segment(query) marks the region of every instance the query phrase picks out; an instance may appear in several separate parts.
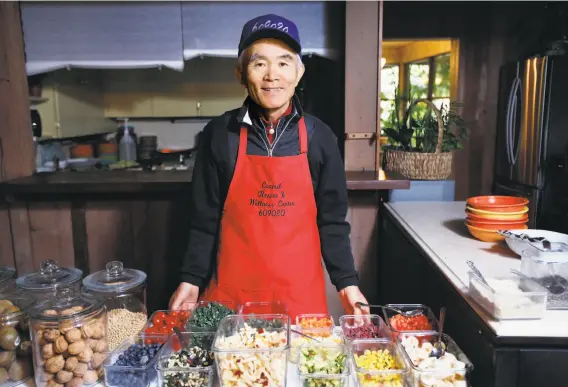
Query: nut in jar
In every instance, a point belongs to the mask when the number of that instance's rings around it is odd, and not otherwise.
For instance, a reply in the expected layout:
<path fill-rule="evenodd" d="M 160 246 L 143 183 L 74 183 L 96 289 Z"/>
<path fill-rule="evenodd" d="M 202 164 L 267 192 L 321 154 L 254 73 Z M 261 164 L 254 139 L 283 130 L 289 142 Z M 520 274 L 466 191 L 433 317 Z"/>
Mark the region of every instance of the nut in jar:
<path fill-rule="evenodd" d="M 103 373 L 102 365 L 108 354 L 107 335 L 107 312 L 102 300 L 88 295 L 75 293 L 70 288 L 60 288 L 57 292 L 55 299 L 36 304 L 30 312 L 30 328 L 33 352 L 33 360 L 37 387 L 57 386 L 74 387 L 93 385 L 99 381 Z"/>

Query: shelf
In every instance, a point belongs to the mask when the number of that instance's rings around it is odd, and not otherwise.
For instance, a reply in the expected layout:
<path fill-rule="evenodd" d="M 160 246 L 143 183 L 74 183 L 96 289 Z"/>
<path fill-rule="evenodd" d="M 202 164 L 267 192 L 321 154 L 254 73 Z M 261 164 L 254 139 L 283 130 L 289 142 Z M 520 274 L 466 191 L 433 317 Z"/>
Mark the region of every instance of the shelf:
<path fill-rule="evenodd" d="M 38 97 L 29 97 L 30 106 L 36 106 L 49 100 L 48 98 Z"/>

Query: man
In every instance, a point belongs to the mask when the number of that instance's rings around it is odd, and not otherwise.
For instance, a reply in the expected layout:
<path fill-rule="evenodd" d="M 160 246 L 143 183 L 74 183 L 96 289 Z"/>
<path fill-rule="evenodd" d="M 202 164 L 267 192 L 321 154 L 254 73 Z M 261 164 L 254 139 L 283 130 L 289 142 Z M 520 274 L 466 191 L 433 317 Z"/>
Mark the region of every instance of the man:
<path fill-rule="evenodd" d="M 321 262 L 322 255 L 331 280 L 338 291 L 346 314 L 369 314 L 368 308 L 360 308 L 356 302 L 368 302 L 360 291 L 349 239 L 350 227 L 345 219 L 348 205 L 344 167 L 335 136 L 329 127 L 314 117 L 304 114 L 294 91 L 304 73 L 298 29 L 292 21 L 276 15 L 264 15 L 248 21 L 242 29 L 236 75 L 248 92 L 248 97 L 241 108 L 226 113 L 208 123 L 204 129 L 197 156 L 192 181 L 191 226 L 189 248 L 181 271 L 182 282 L 170 300 L 170 309 L 187 309 L 200 297 L 204 300 L 231 301 L 240 304 L 249 301 L 280 301 L 286 304 L 292 320 L 298 313 L 327 313 L 324 272 Z"/>

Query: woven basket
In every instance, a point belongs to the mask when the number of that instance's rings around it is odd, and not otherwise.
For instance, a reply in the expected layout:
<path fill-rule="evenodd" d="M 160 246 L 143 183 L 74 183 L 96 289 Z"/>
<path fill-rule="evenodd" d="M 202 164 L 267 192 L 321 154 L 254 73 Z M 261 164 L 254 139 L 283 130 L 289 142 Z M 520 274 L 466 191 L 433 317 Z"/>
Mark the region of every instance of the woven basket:
<path fill-rule="evenodd" d="M 425 99 L 421 99 L 413 102 L 409 107 L 405 116 L 406 121 L 410 115 L 412 108 L 421 102 L 426 103 L 436 114 L 438 126 L 438 139 L 435 151 L 434 153 L 410 152 L 388 149 L 385 152 L 385 170 L 396 172 L 409 179 L 416 180 L 443 180 L 448 178 L 451 174 L 454 152 L 442 152 L 442 148 L 444 132 L 442 114 L 431 101 Z"/>

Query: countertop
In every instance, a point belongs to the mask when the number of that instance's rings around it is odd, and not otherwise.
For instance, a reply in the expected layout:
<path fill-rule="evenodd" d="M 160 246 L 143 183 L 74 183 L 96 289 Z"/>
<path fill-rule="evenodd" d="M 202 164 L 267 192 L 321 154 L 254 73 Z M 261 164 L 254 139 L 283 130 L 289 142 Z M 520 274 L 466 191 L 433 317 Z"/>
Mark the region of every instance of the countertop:
<path fill-rule="evenodd" d="M 467 260 L 471 260 L 486 277 L 508 275 L 511 268 L 520 270 L 521 262 L 520 257 L 510 250 L 504 241 L 499 243 L 488 243 L 472 238 L 464 224 L 465 216 L 465 202 L 458 201 L 454 202 L 406 202 L 386 203 L 385 208 L 400 224 L 409 236 L 415 240 L 417 244 L 483 320 L 499 337 L 568 337 L 568 311 L 547 310 L 544 318 L 537 320 L 518 320 L 496 321 L 490 316 L 467 295 L 469 281 Z"/>
<path fill-rule="evenodd" d="M 6 195 L 62 194 L 101 193 L 154 193 L 180 191 L 189 191 L 191 188 L 192 170 L 154 171 L 115 171 L 102 171 L 74 172 L 62 171 L 55 173 L 44 173 L 3 182 L 0 186 L 0 190 Z M 398 175 L 381 171 L 348 171 L 346 173 L 348 190 L 375 190 L 408 189 L 411 182 Z"/>

